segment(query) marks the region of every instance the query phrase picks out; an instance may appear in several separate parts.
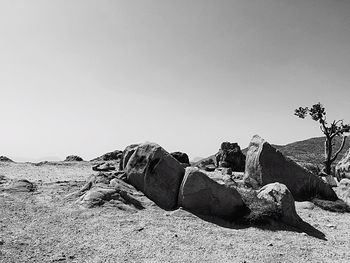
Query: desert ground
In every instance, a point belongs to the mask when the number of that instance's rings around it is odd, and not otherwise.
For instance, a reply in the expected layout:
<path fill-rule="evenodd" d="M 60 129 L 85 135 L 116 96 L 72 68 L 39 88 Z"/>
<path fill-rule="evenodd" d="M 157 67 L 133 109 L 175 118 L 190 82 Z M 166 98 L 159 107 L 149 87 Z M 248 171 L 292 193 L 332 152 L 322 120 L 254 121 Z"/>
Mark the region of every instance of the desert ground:
<path fill-rule="evenodd" d="M 89 176 L 93 174 L 91 162 L 59 162 L 38 164 L 26 163 L 0 163 L 0 175 L 10 179 L 26 179 L 35 183 L 37 189 L 32 192 L 14 192 L 0 191 L 0 262 L 144 262 L 349 262 L 350 254 L 350 213 L 337 213 L 324 210 L 309 203 L 296 202 L 296 209 L 301 218 L 325 235 L 325 239 L 315 237 L 299 230 L 277 225 L 267 226 L 245 226 L 218 220 L 214 221 L 209 218 L 199 217 L 181 209 L 170 211 L 163 210 L 151 202 L 145 210 L 121 209 L 110 202 L 100 207 L 88 208 L 81 207 L 70 195 L 82 187 Z"/>

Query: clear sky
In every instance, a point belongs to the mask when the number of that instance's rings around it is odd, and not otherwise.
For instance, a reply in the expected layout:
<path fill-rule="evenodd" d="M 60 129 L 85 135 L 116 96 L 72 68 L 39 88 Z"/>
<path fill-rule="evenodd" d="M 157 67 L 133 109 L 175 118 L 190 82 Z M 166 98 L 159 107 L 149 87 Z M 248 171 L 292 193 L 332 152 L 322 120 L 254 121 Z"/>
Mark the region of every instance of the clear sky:
<path fill-rule="evenodd" d="M 283 144 L 321 135 L 316 122 L 299 119 L 293 115 L 294 108 L 320 102 L 324 104 L 331 118 L 343 118 L 350 123 L 350 0 L 190 0 L 138 0 L 111 1 L 95 0 L 30 0 L 0 0 L 0 154 L 23 160 L 31 160 L 53 156 L 62 158 L 72 153 L 90 159 L 111 150 L 122 149 L 131 143 L 149 141 L 157 142 L 169 151 L 182 150 L 192 157 L 214 154 L 222 141 L 238 142 L 244 149 L 254 134 L 258 134 L 272 143 Z"/>

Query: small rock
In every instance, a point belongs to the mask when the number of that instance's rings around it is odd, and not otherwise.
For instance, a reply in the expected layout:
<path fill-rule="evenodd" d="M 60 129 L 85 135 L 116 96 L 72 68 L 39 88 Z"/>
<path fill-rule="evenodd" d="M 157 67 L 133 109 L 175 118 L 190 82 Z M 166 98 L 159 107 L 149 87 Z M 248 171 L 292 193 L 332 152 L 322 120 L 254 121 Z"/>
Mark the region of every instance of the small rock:
<path fill-rule="evenodd" d="M 140 227 L 135 230 L 139 232 L 145 229 L 144 228 L 144 227 Z"/>
<path fill-rule="evenodd" d="M 273 246 L 273 244 L 271 243 L 269 243 L 268 246 Z"/>
<path fill-rule="evenodd" d="M 83 160 L 80 156 L 74 155 L 69 155 L 69 157 L 68 155 L 64 161 L 67 162 L 72 162 L 83 161 Z"/>
<path fill-rule="evenodd" d="M 1 239 L 0 240 L 0 245 L 4 245 L 5 242 Z"/>
<path fill-rule="evenodd" d="M 330 228 L 336 228 L 336 226 L 332 224 L 327 224 L 326 226 Z"/>
<path fill-rule="evenodd" d="M 302 202 L 295 202 L 295 204 L 296 208 L 301 209 L 305 209 L 312 210 L 316 207 L 315 206 L 312 202 L 308 201 L 304 201 Z"/>
<path fill-rule="evenodd" d="M 53 262 L 57 262 L 64 261 L 66 260 L 66 256 L 62 253 L 63 254 L 59 254 L 52 257 L 54 258 L 50 261 Z"/>
<path fill-rule="evenodd" d="M 204 170 L 210 172 L 215 171 L 216 167 L 214 164 L 208 164 L 210 165 L 206 165 L 204 169 L 206 169 Z"/>

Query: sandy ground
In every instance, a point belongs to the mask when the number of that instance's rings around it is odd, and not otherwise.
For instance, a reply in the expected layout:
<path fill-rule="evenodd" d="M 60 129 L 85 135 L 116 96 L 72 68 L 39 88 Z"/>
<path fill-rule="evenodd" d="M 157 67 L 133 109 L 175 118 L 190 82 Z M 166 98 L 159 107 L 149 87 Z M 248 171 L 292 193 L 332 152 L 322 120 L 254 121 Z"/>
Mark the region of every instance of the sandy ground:
<path fill-rule="evenodd" d="M 47 164 L 37 166 L 30 164 L 0 164 L 0 175 L 13 179 L 27 179 L 36 183 L 38 187 L 37 191 L 30 193 L 18 193 L 0 192 L 0 262 L 350 262 L 350 214 L 342 214 L 325 211 L 319 208 L 307 209 L 297 203 L 297 212 L 307 222 L 325 234 L 327 240 L 319 239 L 290 229 L 280 228 L 272 228 L 245 227 L 221 222 L 223 226 L 204 220 L 181 209 L 174 211 L 165 211 L 154 205 L 144 210 L 135 210 L 125 211 L 108 204 L 101 207 L 89 209 L 78 206 L 72 198 L 63 198 L 68 194 L 77 190 L 83 185 L 85 180 L 92 172 L 90 163 Z"/>

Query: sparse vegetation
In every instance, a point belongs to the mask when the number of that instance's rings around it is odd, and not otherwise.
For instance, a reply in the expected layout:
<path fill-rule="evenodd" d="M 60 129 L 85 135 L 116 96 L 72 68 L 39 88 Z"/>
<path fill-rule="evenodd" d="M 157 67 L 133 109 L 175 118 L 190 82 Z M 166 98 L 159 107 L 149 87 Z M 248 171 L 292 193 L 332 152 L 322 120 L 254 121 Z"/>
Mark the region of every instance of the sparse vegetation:
<path fill-rule="evenodd" d="M 319 122 L 322 133 L 326 136 L 325 141 L 325 149 L 324 147 L 325 155 L 325 159 L 323 163 L 324 165 L 324 172 L 330 176 L 332 168 L 332 163 L 336 160 L 339 154 L 343 149 L 347 138 L 346 134 L 350 132 L 350 124 L 344 124 L 343 120 L 334 121 L 328 124 L 326 117 L 326 113 L 325 109 L 321 103 L 318 103 L 311 106 L 311 108 L 307 107 L 300 107 L 296 109 L 294 114 L 300 118 L 304 119 L 308 115 L 315 121 Z M 337 151 L 333 155 L 334 144 L 333 139 L 337 137 L 342 137 L 342 141 Z"/>

